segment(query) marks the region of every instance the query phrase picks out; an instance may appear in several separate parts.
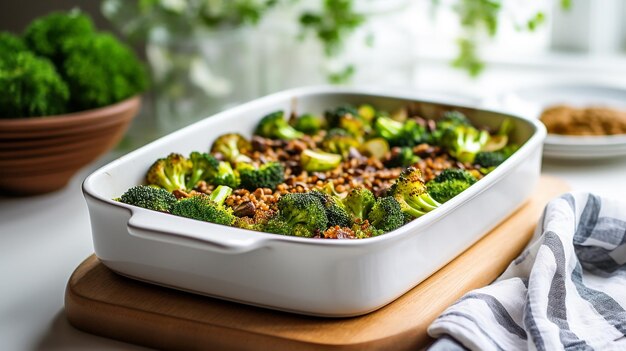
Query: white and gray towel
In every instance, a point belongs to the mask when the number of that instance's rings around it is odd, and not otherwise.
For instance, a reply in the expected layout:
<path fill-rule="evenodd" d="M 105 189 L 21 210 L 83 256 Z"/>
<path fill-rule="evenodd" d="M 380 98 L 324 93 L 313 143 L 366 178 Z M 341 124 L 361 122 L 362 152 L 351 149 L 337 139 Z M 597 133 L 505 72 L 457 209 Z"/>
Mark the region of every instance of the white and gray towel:
<path fill-rule="evenodd" d="M 568 193 L 550 202 L 546 207 L 530 244 L 526 249 L 492 285 L 469 292 L 442 313 L 428 328 L 428 333 L 433 337 L 449 336 L 431 346 L 430 350 L 454 350 L 466 348 L 473 350 L 626 350 L 626 202 L 604 198 L 588 193 Z"/>

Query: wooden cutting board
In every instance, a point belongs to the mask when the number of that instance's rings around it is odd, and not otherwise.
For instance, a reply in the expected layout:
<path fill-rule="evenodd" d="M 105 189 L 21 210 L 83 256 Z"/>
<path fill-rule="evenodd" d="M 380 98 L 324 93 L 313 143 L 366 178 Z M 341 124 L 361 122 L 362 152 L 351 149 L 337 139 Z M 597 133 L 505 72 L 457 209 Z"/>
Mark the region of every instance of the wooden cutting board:
<path fill-rule="evenodd" d="M 531 237 L 535 224 L 548 200 L 568 190 L 568 186 L 561 180 L 544 176 L 530 200 L 510 217 L 461 255 L 422 283 L 382 309 L 364 316 L 335 319 L 303 316 L 244 305 L 191 294 L 136 281 L 115 274 L 98 261 L 93 255 L 84 261 L 75 271 L 68 282 L 65 298 L 66 315 L 72 325 L 86 332 L 159 349 L 264 350 L 416 350 L 432 341 L 426 333 L 427 326 L 448 306 L 469 290 L 487 285 L 494 280 L 523 249 Z"/>

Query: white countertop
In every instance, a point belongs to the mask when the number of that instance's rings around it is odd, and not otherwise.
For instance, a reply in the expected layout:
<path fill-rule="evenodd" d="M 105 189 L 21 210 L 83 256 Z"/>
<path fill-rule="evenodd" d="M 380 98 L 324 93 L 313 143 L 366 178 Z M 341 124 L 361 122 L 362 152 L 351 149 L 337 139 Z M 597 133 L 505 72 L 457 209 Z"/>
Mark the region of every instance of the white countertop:
<path fill-rule="evenodd" d="M 1 348 L 5 350 L 54 349 L 143 349 L 135 346 L 81 332 L 71 327 L 65 318 L 63 310 L 64 289 L 69 277 L 78 264 L 93 252 L 88 211 L 80 189 L 82 181 L 95 167 L 112 157 L 108 155 L 76 175 L 65 189 L 48 195 L 20 198 L 0 198 L 0 332 Z M 626 198 L 626 157 L 606 160 L 582 162 L 578 161 L 568 162 L 544 160 L 543 173 L 563 178 L 570 184 L 573 190 L 593 192 L 605 196 Z M 471 84 L 460 77 L 460 83 L 454 91 L 474 92 L 479 91 L 485 92 L 484 85 L 490 85 L 488 92 L 498 91 L 510 83 L 509 75 L 492 73 Z M 436 67 L 426 72 L 422 71 L 423 80 L 417 86 L 426 86 L 430 76 L 436 76 L 441 68 Z M 522 72 L 519 77 L 511 76 L 522 84 L 529 82 L 531 78 Z M 535 72 L 535 81 L 544 82 L 547 77 Z M 439 79 L 434 88 L 446 89 L 446 85 Z M 608 75 L 605 80 L 614 82 Z M 556 75 L 567 75 L 560 71 Z M 583 75 L 576 78 L 590 78 Z"/>

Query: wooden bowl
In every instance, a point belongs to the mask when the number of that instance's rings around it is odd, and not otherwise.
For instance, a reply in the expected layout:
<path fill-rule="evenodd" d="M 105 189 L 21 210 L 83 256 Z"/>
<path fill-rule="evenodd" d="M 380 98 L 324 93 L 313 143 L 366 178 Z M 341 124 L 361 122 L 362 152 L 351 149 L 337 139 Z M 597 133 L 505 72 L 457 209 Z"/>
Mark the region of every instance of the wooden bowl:
<path fill-rule="evenodd" d="M 136 96 L 111 106 L 64 115 L 21 119 L 0 120 L 0 192 L 18 195 L 31 195 L 45 193 L 63 188 L 77 171 L 114 147 L 121 139 L 139 110 L 141 103 L 140 97 Z"/>

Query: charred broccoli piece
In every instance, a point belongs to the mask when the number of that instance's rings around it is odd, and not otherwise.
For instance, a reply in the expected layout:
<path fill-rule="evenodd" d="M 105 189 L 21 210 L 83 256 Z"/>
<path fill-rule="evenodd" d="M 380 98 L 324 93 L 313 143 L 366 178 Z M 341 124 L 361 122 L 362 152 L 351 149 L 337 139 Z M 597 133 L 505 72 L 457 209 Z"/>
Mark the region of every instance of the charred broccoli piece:
<path fill-rule="evenodd" d="M 378 198 L 368 215 L 368 222 L 377 229 L 387 233 L 398 228 L 404 224 L 404 216 L 399 203 L 392 197 L 388 196 Z"/>
<path fill-rule="evenodd" d="M 448 168 L 450 169 L 446 169 L 432 180 L 426 184 L 427 190 L 431 197 L 440 203 L 444 203 L 465 190 L 475 183 L 477 180 L 470 172 L 460 169 Z"/>
<path fill-rule="evenodd" d="M 179 154 L 175 153 L 172 153 L 165 158 L 161 158 L 154 162 L 148 171 L 146 178 L 148 184 L 160 187 L 170 192 L 186 188 L 186 177 L 191 171 L 193 166 L 191 161 Z"/>
<path fill-rule="evenodd" d="M 430 196 L 419 169 L 412 167 L 407 167 L 400 175 L 390 190 L 392 196 L 396 199 L 400 206 L 403 213 L 415 218 L 422 216 L 441 205 Z"/>
<path fill-rule="evenodd" d="M 264 164 L 257 168 L 250 164 L 246 163 L 241 163 L 237 165 L 237 170 L 239 173 L 241 187 L 251 191 L 253 191 L 259 188 L 269 188 L 273 190 L 276 189 L 276 186 L 284 181 L 284 175 L 285 169 L 279 162 L 270 162 L 265 164 Z"/>
<path fill-rule="evenodd" d="M 232 193 L 232 189 L 226 186 L 219 186 L 209 195 L 198 195 L 179 200 L 170 207 L 170 212 L 174 215 L 224 225 L 231 225 L 236 218 L 232 213 L 232 209 L 223 204 L 226 198 Z"/>
<path fill-rule="evenodd" d="M 327 124 L 329 128 L 335 128 L 340 126 L 340 121 L 342 117 L 349 115 L 355 117 L 359 115 L 358 111 L 353 106 L 347 105 L 343 105 L 345 106 L 340 106 L 333 110 L 329 110 L 325 112 L 324 116 L 326 120 Z"/>
<path fill-rule="evenodd" d="M 140 185 L 128 189 L 119 199 L 120 202 L 156 211 L 167 212 L 173 204 L 177 202 L 176 197 L 165 189 L 150 186 Z"/>
<path fill-rule="evenodd" d="M 305 134 L 291 127 L 284 118 L 284 111 L 278 111 L 267 115 L 260 120 L 255 130 L 255 134 L 267 138 L 289 140 L 300 138 Z"/>
<path fill-rule="evenodd" d="M 334 169 L 340 164 L 342 159 L 341 155 L 321 151 L 317 151 L 306 149 L 301 154 L 301 164 L 303 169 L 310 172 L 315 171 L 326 171 Z"/>
<path fill-rule="evenodd" d="M 195 151 L 190 154 L 189 160 L 190 160 L 192 164 L 192 168 L 189 177 L 189 179 L 186 184 L 186 189 L 192 189 L 196 186 L 199 181 L 204 180 L 208 180 L 213 177 L 216 173 L 218 169 L 219 162 L 216 158 L 209 154 L 205 153 L 195 152 Z"/>
<path fill-rule="evenodd" d="M 216 173 L 209 179 L 209 182 L 214 185 L 220 185 L 227 186 L 232 188 L 236 188 L 240 185 L 240 180 L 238 175 L 233 169 L 230 163 L 223 161 L 219 161 Z"/>
<path fill-rule="evenodd" d="M 460 125 L 453 128 L 446 129 L 443 133 L 440 143 L 443 146 L 448 149 L 449 153 L 458 160 L 462 162 L 472 163 L 481 149 L 488 141 L 490 137 L 488 132 L 483 130 L 479 130 L 471 126 L 466 126 Z"/>
<path fill-rule="evenodd" d="M 35 116 L 47 116 L 61 114 L 67 111 L 67 106 L 70 96 L 68 86 L 62 79 L 51 62 L 47 58 L 37 57 L 32 53 L 24 51 L 24 52 L 7 53 L 1 52 L 0 57 L 0 117 L 7 118 L 15 118 Z"/>
<path fill-rule="evenodd" d="M 315 190 L 314 190 L 309 193 L 318 198 L 323 205 L 325 209 L 326 214 L 328 221 L 328 226 L 332 226 L 347 227 L 352 225 L 352 221 L 351 217 L 341 199 L 341 198 L 335 195 L 331 195 Z"/>
<path fill-rule="evenodd" d="M 414 120 L 408 120 L 405 122 L 399 122 L 385 116 L 379 116 L 376 120 L 374 127 L 378 135 L 387 140 L 391 146 L 414 146 L 425 141 L 427 137 L 426 129 Z"/>
<path fill-rule="evenodd" d="M 328 132 L 322 141 L 322 147 L 324 151 L 332 153 L 341 155 L 344 159 L 348 157 L 351 148 L 358 149 L 360 144 L 359 141 L 342 129 L 335 128 L 328 131 Z"/>
<path fill-rule="evenodd" d="M 386 158 L 383 162 L 385 166 L 390 167 L 407 167 L 412 165 L 420 161 L 421 159 L 419 156 L 415 155 L 411 147 L 393 147 L 391 152 Z"/>
<path fill-rule="evenodd" d="M 269 220 L 264 229 L 268 232 L 285 235 L 292 235 L 306 237 L 312 237 L 322 233 L 328 227 L 328 220 L 324 206 L 316 196 L 309 193 L 290 193 L 281 197 L 277 205 L 280 213 L 275 217 Z"/>
<path fill-rule="evenodd" d="M 361 187 L 352 189 L 343 200 L 345 206 L 353 217 L 353 218 L 363 220 L 367 218 L 369 213 L 374 205 L 375 201 L 375 198 L 372 192 L 365 188 Z"/>
<path fill-rule="evenodd" d="M 325 127 L 325 120 L 315 115 L 311 114 L 304 114 L 295 120 L 294 128 L 299 131 L 306 134 L 311 135 L 317 134 L 319 131 Z"/>
<path fill-rule="evenodd" d="M 220 136 L 213 142 L 211 149 L 211 153 L 218 153 L 222 155 L 226 161 L 228 161 L 233 164 L 244 162 L 248 163 L 253 161 L 246 154 L 252 150 L 252 145 L 245 137 L 237 133 L 228 133 Z"/>

